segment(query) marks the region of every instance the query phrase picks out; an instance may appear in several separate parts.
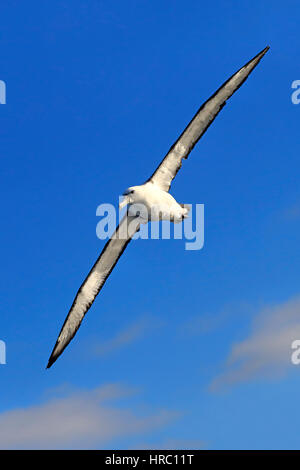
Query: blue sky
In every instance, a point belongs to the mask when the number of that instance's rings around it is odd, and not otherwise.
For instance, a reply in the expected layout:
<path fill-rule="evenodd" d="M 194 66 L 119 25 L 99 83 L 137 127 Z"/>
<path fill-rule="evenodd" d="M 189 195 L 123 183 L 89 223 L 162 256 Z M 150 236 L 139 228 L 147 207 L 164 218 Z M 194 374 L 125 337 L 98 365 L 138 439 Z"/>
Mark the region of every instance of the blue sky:
<path fill-rule="evenodd" d="M 299 2 L 221 1 L 111 1 L 17 1 L 0 6 L 1 78 L 7 85 L 7 104 L 0 106 L 2 223 L 1 238 L 1 302 L 0 337 L 7 345 L 7 365 L 0 365 L 0 445 L 5 448 L 118 448 L 161 447 L 225 449 L 300 448 L 298 393 L 300 385 L 300 366 L 291 365 L 291 340 L 300 338 L 300 273 L 299 240 L 300 221 L 299 156 L 300 152 L 299 129 L 300 105 L 291 104 L 292 82 L 299 79 Z M 103 202 L 116 204 L 125 187 L 145 182 L 199 107 L 231 74 L 267 45 L 272 47 L 253 74 L 229 102 L 182 167 L 170 191 L 180 202 L 205 204 L 205 245 L 201 251 L 185 251 L 183 240 L 133 240 L 86 317 L 75 339 L 53 367 L 46 371 L 45 366 L 58 333 L 77 290 L 105 243 L 96 237 L 96 207 Z"/>

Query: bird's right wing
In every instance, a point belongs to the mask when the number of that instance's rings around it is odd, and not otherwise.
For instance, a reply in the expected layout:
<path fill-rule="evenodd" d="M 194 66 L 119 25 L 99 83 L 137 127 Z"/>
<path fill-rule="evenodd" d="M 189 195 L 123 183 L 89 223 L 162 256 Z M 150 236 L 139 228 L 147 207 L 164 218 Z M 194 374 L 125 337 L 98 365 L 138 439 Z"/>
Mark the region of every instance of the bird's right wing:
<path fill-rule="evenodd" d="M 78 291 L 74 301 L 61 330 L 49 360 L 47 367 L 48 369 L 54 363 L 75 335 L 85 315 L 89 309 L 126 247 L 133 236 L 139 228 L 139 217 L 125 215 L 111 238 L 106 244 L 102 252 Z"/>
<path fill-rule="evenodd" d="M 213 121 L 226 102 L 243 83 L 265 54 L 270 47 L 267 47 L 240 69 L 230 78 L 202 105 L 186 128 L 171 148 L 161 163 L 148 181 L 154 183 L 165 191 L 169 191 L 171 183 L 181 166 L 182 160 L 187 158 L 192 149 Z"/>

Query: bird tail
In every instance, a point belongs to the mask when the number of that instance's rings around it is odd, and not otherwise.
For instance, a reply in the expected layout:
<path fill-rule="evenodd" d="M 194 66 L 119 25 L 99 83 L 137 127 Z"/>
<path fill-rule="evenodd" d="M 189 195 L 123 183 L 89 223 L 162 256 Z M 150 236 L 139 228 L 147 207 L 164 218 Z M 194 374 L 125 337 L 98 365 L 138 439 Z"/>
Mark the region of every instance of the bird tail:
<path fill-rule="evenodd" d="M 188 216 L 188 214 L 191 208 L 188 204 L 180 204 L 180 205 L 184 210 L 185 208 L 185 211 L 183 215 L 183 218 L 187 218 Z"/>

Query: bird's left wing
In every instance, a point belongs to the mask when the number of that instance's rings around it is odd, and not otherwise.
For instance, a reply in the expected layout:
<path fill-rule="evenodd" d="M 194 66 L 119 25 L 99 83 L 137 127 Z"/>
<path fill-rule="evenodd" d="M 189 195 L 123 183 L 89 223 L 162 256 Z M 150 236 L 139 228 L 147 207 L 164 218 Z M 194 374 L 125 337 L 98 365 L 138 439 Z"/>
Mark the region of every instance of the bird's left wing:
<path fill-rule="evenodd" d="M 102 252 L 78 291 L 74 301 L 61 330 L 49 360 L 47 367 L 48 369 L 54 363 L 75 335 L 85 315 L 89 309 L 111 272 L 120 257 L 131 239 L 135 233 L 139 228 L 139 218 L 127 215 L 122 220 L 111 238 L 106 244 Z"/>
<path fill-rule="evenodd" d="M 226 102 L 232 95 L 243 83 L 265 54 L 270 47 L 266 47 L 250 61 L 240 69 L 219 88 L 199 109 L 192 120 L 169 151 L 159 166 L 149 180 L 165 191 L 169 191 L 171 183 L 181 166 L 182 160 L 187 158 L 192 149 L 213 121 Z"/>

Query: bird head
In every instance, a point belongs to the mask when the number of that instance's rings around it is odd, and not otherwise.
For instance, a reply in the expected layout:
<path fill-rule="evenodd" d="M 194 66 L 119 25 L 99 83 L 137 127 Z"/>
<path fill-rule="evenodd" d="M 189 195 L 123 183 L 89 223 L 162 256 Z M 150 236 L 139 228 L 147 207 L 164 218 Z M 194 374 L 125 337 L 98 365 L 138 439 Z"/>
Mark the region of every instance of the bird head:
<path fill-rule="evenodd" d="M 134 202 L 133 198 L 135 197 L 133 196 L 135 191 L 134 187 L 131 187 L 125 190 L 123 194 L 123 199 L 119 204 L 119 208 L 121 209 L 127 205 L 132 203 Z"/>

